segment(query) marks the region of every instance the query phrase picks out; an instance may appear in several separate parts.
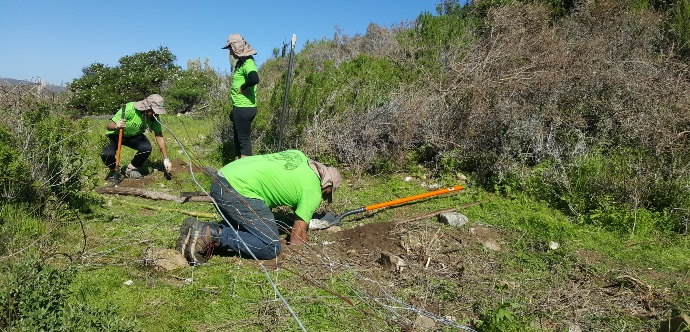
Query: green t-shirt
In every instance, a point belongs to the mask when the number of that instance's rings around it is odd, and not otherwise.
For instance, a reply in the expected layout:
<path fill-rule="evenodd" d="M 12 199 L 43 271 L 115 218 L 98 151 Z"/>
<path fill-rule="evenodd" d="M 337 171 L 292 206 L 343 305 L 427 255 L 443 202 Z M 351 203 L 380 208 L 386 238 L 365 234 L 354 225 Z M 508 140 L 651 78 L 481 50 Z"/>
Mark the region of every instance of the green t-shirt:
<path fill-rule="evenodd" d="M 241 86 L 245 83 L 250 72 L 257 71 L 257 67 L 253 59 L 246 59 L 242 66 L 233 71 L 232 82 L 230 93 L 233 106 L 238 107 L 256 107 L 256 96 L 257 84 L 248 89 L 252 93 L 246 94 L 242 94 L 238 93 Z"/>
<path fill-rule="evenodd" d="M 290 150 L 272 154 L 258 155 L 239 159 L 224 166 L 220 171 L 225 177 L 231 186 L 240 194 L 246 197 L 260 199 L 269 207 L 286 206 L 290 207 L 298 217 L 308 223 L 322 200 L 322 196 L 319 178 L 309 165 L 307 157 L 301 152 L 296 150 Z"/>
<path fill-rule="evenodd" d="M 162 127 L 160 123 L 151 117 L 146 116 L 140 111 L 134 108 L 134 101 L 126 104 L 125 112 L 126 126 L 123 132 L 123 137 L 129 137 L 141 134 L 149 127 L 154 133 L 162 133 Z M 121 107 L 111 119 L 111 120 L 116 123 L 122 118 L 122 111 Z M 106 130 L 106 135 L 115 134 L 119 132 L 119 128 L 115 130 Z"/>

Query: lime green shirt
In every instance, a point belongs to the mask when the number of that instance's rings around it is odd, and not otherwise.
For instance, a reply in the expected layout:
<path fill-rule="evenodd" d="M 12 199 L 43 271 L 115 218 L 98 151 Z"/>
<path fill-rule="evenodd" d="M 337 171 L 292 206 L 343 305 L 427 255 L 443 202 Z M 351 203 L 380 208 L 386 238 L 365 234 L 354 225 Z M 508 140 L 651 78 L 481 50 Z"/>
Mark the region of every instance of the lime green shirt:
<path fill-rule="evenodd" d="M 246 59 L 242 66 L 233 71 L 232 82 L 230 93 L 233 106 L 238 107 L 257 107 L 256 98 L 257 84 L 249 88 L 250 93 L 244 92 L 247 94 L 242 94 L 238 93 L 241 86 L 245 83 L 250 72 L 257 71 L 257 67 L 253 59 Z"/>
<path fill-rule="evenodd" d="M 135 136 L 143 133 L 148 127 L 155 133 L 162 133 L 162 127 L 160 123 L 151 117 L 149 117 L 134 108 L 134 102 L 126 103 L 125 111 L 126 127 L 123 131 L 123 136 L 128 137 Z M 121 107 L 111 119 L 111 120 L 116 123 L 122 118 L 122 111 Z M 119 130 L 106 130 L 106 135 L 117 134 Z"/>
<path fill-rule="evenodd" d="M 239 159 L 224 166 L 220 171 L 234 189 L 243 196 L 262 200 L 268 207 L 273 208 L 279 206 L 289 206 L 299 218 L 308 223 L 322 200 L 322 196 L 319 178 L 309 165 L 307 157 L 301 152 L 296 150 L 289 150 L 273 154 L 257 155 Z"/>

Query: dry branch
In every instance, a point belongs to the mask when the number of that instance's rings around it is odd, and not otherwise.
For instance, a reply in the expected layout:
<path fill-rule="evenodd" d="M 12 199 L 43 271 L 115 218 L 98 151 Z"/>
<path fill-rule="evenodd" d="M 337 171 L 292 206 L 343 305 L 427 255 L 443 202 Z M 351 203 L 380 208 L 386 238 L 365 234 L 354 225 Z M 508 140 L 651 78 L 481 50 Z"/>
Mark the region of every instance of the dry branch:
<path fill-rule="evenodd" d="M 158 211 L 162 211 L 175 212 L 195 217 L 199 218 L 203 218 L 214 219 L 219 218 L 219 216 L 213 213 L 200 212 L 169 208 L 157 207 L 149 205 L 133 203 L 129 202 L 121 202 L 129 205 L 149 210 Z"/>
<path fill-rule="evenodd" d="M 212 197 L 207 196 L 180 197 L 173 195 L 139 188 L 121 187 L 98 187 L 94 189 L 98 194 L 128 195 L 141 197 L 156 200 L 166 200 L 180 203 L 191 202 L 212 202 Z"/>

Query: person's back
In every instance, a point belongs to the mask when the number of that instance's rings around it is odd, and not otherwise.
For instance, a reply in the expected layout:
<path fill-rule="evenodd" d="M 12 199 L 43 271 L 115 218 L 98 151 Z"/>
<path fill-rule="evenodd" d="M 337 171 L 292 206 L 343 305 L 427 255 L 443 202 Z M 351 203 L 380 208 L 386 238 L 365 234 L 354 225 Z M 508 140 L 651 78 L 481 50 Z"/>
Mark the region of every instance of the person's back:
<path fill-rule="evenodd" d="M 278 206 L 287 206 L 293 209 L 297 215 L 306 220 L 311 219 L 311 214 L 320 204 L 322 197 L 320 182 L 319 178 L 309 165 L 308 158 L 301 152 L 294 149 L 272 154 L 258 155 L 240 159 L 230 163 L 219 170 L 235 190 L 243 196 L 262 200 L 271 208 Z"/>

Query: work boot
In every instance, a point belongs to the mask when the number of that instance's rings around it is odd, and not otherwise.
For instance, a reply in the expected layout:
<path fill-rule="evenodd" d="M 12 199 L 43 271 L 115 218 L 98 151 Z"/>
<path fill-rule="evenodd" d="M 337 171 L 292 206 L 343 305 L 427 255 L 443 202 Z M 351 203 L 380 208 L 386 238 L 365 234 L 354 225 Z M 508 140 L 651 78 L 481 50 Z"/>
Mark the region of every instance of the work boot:
<path fill-rule="evenodd" d="M 185 219 L 180 227 L 180 235 L 177 240 L 176 245 L 176 250 L 184 256 L 186 256 L 185 249 L 186 251 L 186 246 L 189 241 L 191 234 L 190 229 L 193 223 L 197 222 L 197 219 L 193 217 L 190 217 Z"/>
<path fill-rule="evenodd" d="M 213 254 L 214 249 L 220 245 L 221 228 L 219 223 L 213 223 L 201 222 L 193 218 L 187 218 L 183 223 L 180 229 L 181 234 L 178 240 L 178 251 L 182 253 L 190 264 L 194 266 L 204 264 L 210 259 Z"/>
<path fill-rule="evenodd" d="M 143 179 L 143 175 L 136 169 L 132 169 L 128 167 L 125 173 L 128 178 L 139 180 L 139 179 Z"/>

